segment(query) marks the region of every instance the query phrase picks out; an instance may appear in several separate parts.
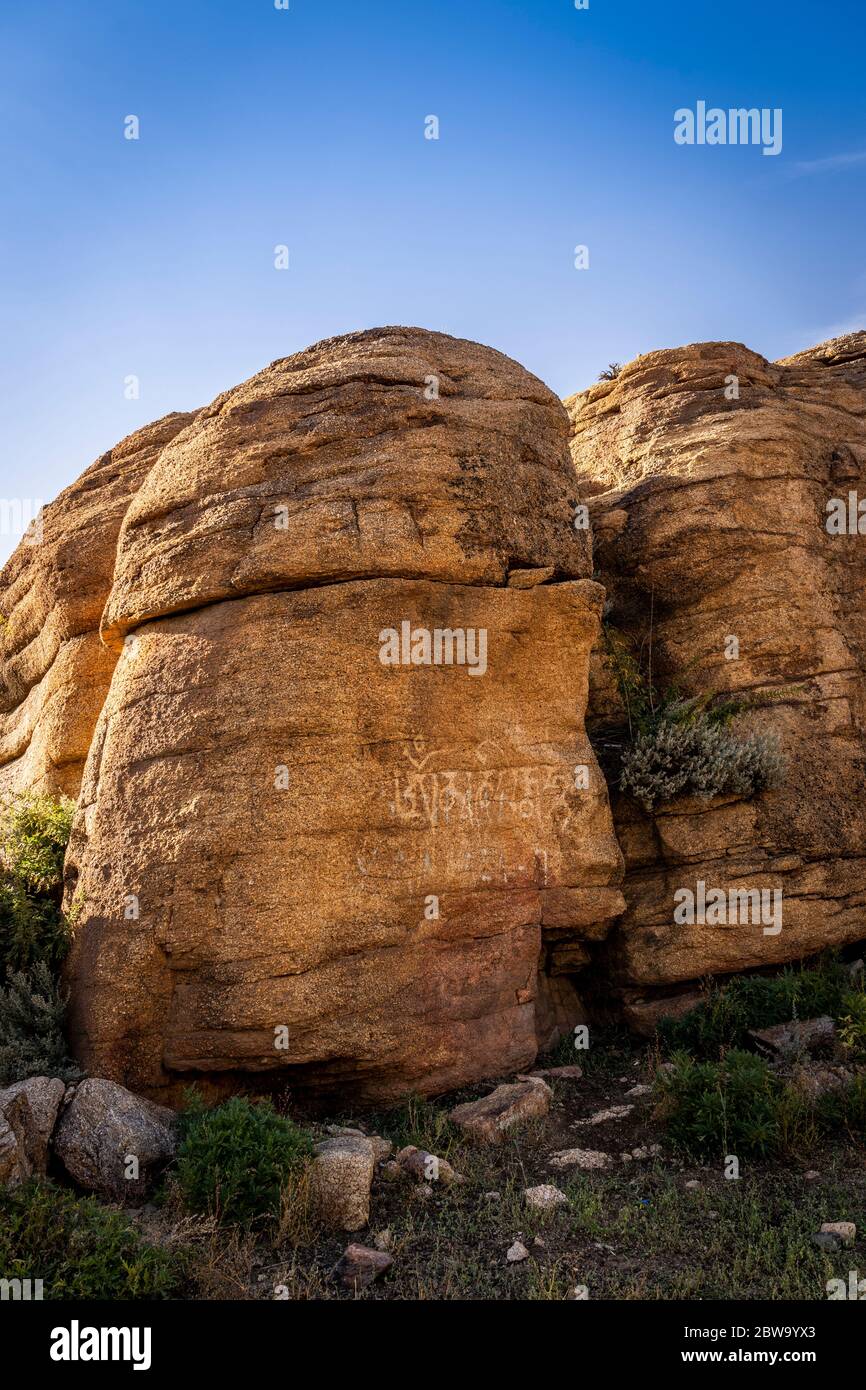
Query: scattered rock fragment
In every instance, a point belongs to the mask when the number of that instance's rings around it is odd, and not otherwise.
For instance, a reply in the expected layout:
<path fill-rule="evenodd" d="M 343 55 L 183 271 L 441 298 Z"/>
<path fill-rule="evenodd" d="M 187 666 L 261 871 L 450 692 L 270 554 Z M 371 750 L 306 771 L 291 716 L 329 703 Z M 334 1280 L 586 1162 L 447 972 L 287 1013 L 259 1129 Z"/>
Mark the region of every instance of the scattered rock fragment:
<path fill-rule="evenodd" d="M 516 1263 L 521 1262 L 529 1257 L 529 1251 L 523 1243 L 517 1239 L 509 1248 L 506 1254 L 506 1259 L 508 1263 Z"/>
<path fill-rule="evenodd" d="M 550 1166 L 559 1169 L 564 1169 L 575 1167 L 585 1170 L 599 1170 L 609 1167 L 612 1161 L 612 1156 L 606 1152 L 575 1148 L 554 1153 L 550 1158 Z"/>
<path fill-rule="evenodd" d="M 364 1136 L 342 1135 L 325 1140 L 315 1146 L 315 1161 L 312 1168 L 312 1185 L 314 1197 L 321 1218 L 327 1227 L 351 1232 L 362 1229 L 369 1221 L 369 1202 L 374 1170 L 374 1152 L 372 1142 Z"/>
<path fill-rule="evenodd" d="M 829 1015 L 806 1020 L 793 1020 L 760 1030 L 750 1030 L 749 1037 L 764 1053 L 778 1058 L 805 1053 L 819 1048 L 824 1050 L 832 1046 L 837 1028 L 834 1021 Z"/>
<path fill-rule="evenodd" d="M 617 1105 L 598 1112 L 591 1116 L 575 1122 L 579 1125 L 595 1126 L 606 1122 L 617 1121 L 624 1118 L 634 1110 L 634 1105 Z"/>
<path fill-rule="evenodd" d="M 393 1247 L 393 1235 L 389 1227 L 382 1231 L 375 1233 L 373 1241 L 375 1249 L 381 1252 L 390 1252 Z"/>
<path fill-rule="evenodd" d="M 444 1187 L 449 1187 L 459 1180 L 460 1176 L 447 1160 L 410 1144 L 400 1151 L 395 1157 L 402 1170 L 421 1183 L 433 1183 L 438 1182 Z"/>
<path fill-rule="evenodd" d="M 837 1239 L 840 1246 L 846 1248 L 853 1246 L 856 1238 L 856 1224 L 847 1220 L 839 1222 L 824 1222 L 820 1228 L 820 1233 L 830 1235 Z"/>
<path fill-rule="evenodd" d="M 531 1209 L 548 1212 L 568 1202 L 567 1195 L 553 1185 L 543 1184 L 534 1187 L 525 1189 L 523 1195 L 526 1203 Z"/>
<path fill-rule="evenodd" d="M 356 1291 L 368 1286 L 390 1269 L 394 1262 L 393 1257 L 386 1252 L 353 1243 L 347 1247 L 335 1268 L 335 1272 L 343 1285 Z"/>
<path fill-rule="evenodd" d="M 499 1086 L 490 1094 L 478 1100 L 459 1105 L 450 1114 L 451 1121 L 469 1137 L 478 1142 L 499 1143 L 511 1128 L 547 1114 L 552 1100 L 552 1092 L 542 1079 L 529 1082 L 518 1082 Z"/>
<path fill-rule="evenodd" d="M 582 1067 L 575 1065 L 563 1065 L 549 1068 L 535 1069 L 525 1078 L 518 1076 L 517 1080 L 526 1079 L 533 1080 L 540 1079 L 544 1080 L 549 1078 L 563 1080 L 577 1080 L 582 1079 L 584 1073 Z"/>

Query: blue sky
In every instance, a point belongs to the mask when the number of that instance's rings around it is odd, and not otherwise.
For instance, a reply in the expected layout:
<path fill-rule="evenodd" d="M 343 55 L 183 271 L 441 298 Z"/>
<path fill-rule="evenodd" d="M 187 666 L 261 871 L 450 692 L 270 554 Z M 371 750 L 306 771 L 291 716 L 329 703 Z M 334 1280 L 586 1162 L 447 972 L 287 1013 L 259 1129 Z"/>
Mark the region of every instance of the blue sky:
<path fill-rule="evenodd" d="M 596 0 L 579 12 L 571 0 L 293 0 L 286 12 L 264 0 L 44 0 L 3 8 L 0 50 L 0 305 L 4 330 L 0 344 L 0 496 L 49 499 L 116 440 L 169 410 L 195 408 L 273 360 L 332 334 L 388 323 L 418 324 L 477 339 L 513 355 L 563 395 L 590 384 L 608 360 L 702 339 L 737 339 L 773 358 L 866 322 L 866 112 L 863 99 L 866 22 L 861 0 L 660 3 Z M 711 106 L 782 108 L 784 148 L 773 158 L 754 146 L 677 146 L 673 112 L 700 100 Z M 274 270 L 275 245 L 289 246 L 290 270 Z M 139 116 L 140 140 L 124 139 L 124 117 Z M 589 270 L 574 269 L 575 245 L 589 246 Z M 438 141 L 423 138 L 429 114 L 441 122 Z M 124 398 L 125 378 L 139 377 L 140 399 Z M 0 536 L 0 560 L 16 538 Z"/>

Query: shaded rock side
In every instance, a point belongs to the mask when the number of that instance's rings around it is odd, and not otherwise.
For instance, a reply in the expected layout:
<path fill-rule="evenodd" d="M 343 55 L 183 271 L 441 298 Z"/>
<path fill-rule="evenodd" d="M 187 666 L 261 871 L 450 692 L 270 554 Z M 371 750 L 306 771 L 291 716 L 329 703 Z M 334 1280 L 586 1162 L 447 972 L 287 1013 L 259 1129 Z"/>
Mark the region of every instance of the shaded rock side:
<path fill-rule="evenodd" d="M 39 526 L 18 547 L 0 574 L 0 794 L 32 789 L 76 796 L 96 721 L 110 683 L 116 657 L 98 638 L 100 621 L 113 576 L 117 538 L 128 504 L 161 450 L 194 416 L 174 413 L 134 433 L 100 458 L 54 501 L 43 508 Z"/>
<path fill-rule="evenodd" d="M 830 499 L 866 498 L 866 334 L 859 332 L 774 364 L 734 343 L 712 343 L 647 354 L 625 367 L 617 377 L 566 401 L 572 421 L 572 455 L 593 523 L 596 573 L 609 592 L 609 621 L 639 644 L 652 636 L 653 670 L 659 688 L 676 679 L 684 692 L 765 693 L 772 703 L 740 718 L 737 726 L 778 732 L 789 767 L 784 785 L 753 800 L 682 801 L 645 813 L 629 798 L 613 796 L 617 832 L 625 854 L 627 904 L 604 964 L 624 991 L 631 1020 L 658 1013 L 659 991 L 699 977 L 787 961 L 866 936 L 866 804 L 863 800 L 866 536 L 827 533 Z M 767 935 L 759 924 L 678 926 L 673 923 L 674 891 L 703 879 L 711 887 L 783 889 L 783 930 Z M 626 716 L 602 646 L 593 659 L 590 723 L 600 741 Z M 739 656 L 729 660 L 730 636 L 738 639 Z"/>
<path fill-rule="evenodd" d="M 574 941 L 602 938 L 621 905 L 621 868 L 605 787 L 583 728 L 589 654 L 597 636 L 602 590 L 590 581 L 587 537 L 573 528 L 574 491 L 564 410 L 549 390 L 499 353 L 437 334 L 388 329 L 331 341 L 271 367 L 204 411 L 160 456 L 124 521 L 103 636 L 123 647 L 91 747 L 67 861 L 67 886 L 86 902 L 68 965 L 73 1043 L 90 1069 L 159 1095 L 198 1074 L 286 1076 L 299 1090 L 346 1090 L 371 1100 L 440 1091 L 531 1062 L 539 1045 L 581 1016 L 575 991 L 543 984 Z M 382 664 L 385 634 L 425 631 L 485 635 L 484 665 L 453 664 Z M 541 583 L 508 587 L 513 570 L 545 570 Z M 427 378 L 438 381 L 439 399 L 424 396 Z M 589 788 L 576 785 L 577 766 L 588 769 Z"/>

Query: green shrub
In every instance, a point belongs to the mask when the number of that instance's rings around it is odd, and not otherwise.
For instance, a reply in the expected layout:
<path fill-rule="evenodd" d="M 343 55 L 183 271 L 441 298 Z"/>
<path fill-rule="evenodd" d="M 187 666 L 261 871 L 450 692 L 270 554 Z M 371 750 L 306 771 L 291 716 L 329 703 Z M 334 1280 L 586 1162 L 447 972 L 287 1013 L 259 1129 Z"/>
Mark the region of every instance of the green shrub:
<path fill-rule="evenodd" d="M 852 1059 L 861 1059 L 866 1057 L 866 994 L 861 991 L 853 991 L 846 994 L 841 1002 L 838 1035 L 840 1042 Z"/>
<path fill-rule="evenodd" d="M 43 961 L 55 974 L 69 945 L 70 924 L 61 911 L 63 862 L 72 822 L 73 803 L 68 800 L 28 794 L 16 798 L 5 806 L 0 823 L 0 982 L 8 971 L 26 970 Z"/>
<path fill-rule="evenodd" d="M 74 804 L 69 798 L 26 793 L 14 798 L 5 809 L 3 828 L 0 834 L 0 852 L 5 870 L 32 893 L 44 893 L 59 889 L 62 883 L 64 857 L 71 830 Z"/>
<path fill-rule="evenodd" d="M 605 729 L 596 736 L 597 750 L 610 780 L 640 801 L 648 812 L 659 802 L 690 794 L 707 799 L 724 794 L 750 796 L 781 783 L 785 768 L 778 737 L 772 733 L 738 734 L 730 727 L 737 716 L 780 700 L 798 687 L 736 695 L 708 692 L 686 697 L 676 683 L 660 691 L 652 681 L 652 633 L 642 647 L 649 669 L 645 672 L 629 637 L 607 622 L 602 630 L 605 653 L 618 687 L 627 722 L 627 730 Z"/>
<path fill-rule="evenodd" d="M 300 1170 L 312 1152 L 311 1136 L 287 1118 L 278 1114 L 267 1100 L 255 1103 L 240 1097 L 235 1097 L 209 1110 L 193 1097 L 181 1115 L 181 1142 L 172 1178 L 186 1206 L 193 1211 L 213 1214 L 219 1221 L 247 1223 L 257 1218 L 278 1219 L 282 1191 L 288 1180 Z"/>
<path fill-rule="evenodd" d="M 31 895 L 18 880 L 8 876 L 0 880 L 0 979 L 10 970 L 26 970 L 41 961 L 56 973 L 68 949 L 70 935 L 68 922 L 55 903 L 47 895 Z"/>
<path fill-rule="evenodd" d="M 662 1073 L 659 1081 L 670 1138 L 674 1145 L 691 1158 L 716 1160 L 728 1154 L 765 1157 L 776 1151 L 781 1144 L 780 1105 L 783 1088 L 764 1060 L 750 1053 L 733 1050 L 720 1062 L 700 1062 L 684 1053 L 675 1054 L 671 1073 Z"/>
<path fill-rule="evenodd" d="M 79 1197 L 48 1182 L 32 1180 L 15 1188 L 0 1188 L 0 1278 L 42 1279 L 44 1299 L 85 1300 L 164 1300 L 179 1294 L 182 1269 L 178 1255 L 145 1244 L 125 1216 L 105 1208 L 90 1197 Z"/>
<path fill-rule="evenodd" d="M 717 1059 L 721 1048 L 742 1047 L 750 1030 L 765 1028 L 796 1018 L 805 1019 L 822 1015 L 838 1018 L 851 998 L 848 973 L 844 965 L 832 957 L 825 957 L 815 968 L 789 968 L 774 977 L 740 976 L 721 986 L 712 986 L 701 1003 L 679 1019 L 662 1019 L 657 1030 L 665 1051 L 686 1050 L 701 1058 Z"/>
<path fill-rule="evenodd" d="M 83 1075 L 69 1056 L 63 1029 L 66 1005 L 65 997 L 43 961 L 28 970 L 10 973 L 8 985 L 0 988 L 0 1085 L 8 1085 L 35 1075 L 53 1076 L 69 1082 Z"/>
<path fill-rule="evenodd" d="M 828 1092 L 819 1099 L 816 1108 L 816 1121 L 822 1130 L 829 1133 L 847 1132 L 849 1136 L 862 1144 L 866 1143 L 866 1076 L 861 1074 L 853 1078 L 849 1085 Z"/>

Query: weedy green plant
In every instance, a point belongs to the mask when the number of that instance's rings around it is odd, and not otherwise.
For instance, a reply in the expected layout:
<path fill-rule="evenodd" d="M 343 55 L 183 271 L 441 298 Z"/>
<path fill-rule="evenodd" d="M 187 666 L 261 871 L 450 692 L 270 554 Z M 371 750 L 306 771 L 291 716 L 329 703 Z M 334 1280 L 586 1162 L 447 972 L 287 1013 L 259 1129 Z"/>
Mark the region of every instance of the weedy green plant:
<path fill-rule="evenodd" d="M 69 946 L 71 923 L 61 910 L 63 861 L 71 829 L 74 806 L 69 799 L 25 794 L 9 801 L 0 815 L 0 980 L 10 971 L 28 970 L 41 961 L 55 974 Z"/>
<path fill-rule="evenodd" d="M 396 1108 L 370 1115 L 368 1120 L 373 1132 L 385 1134 L 394 1142 L 395 1151 L 411 1144 L 443 1157 L 448 1157 L 457 1137 L 457 1132 L 449 1120 L 447 1111 L 425 1099 L 411 1095 L 403 1104 Z"/>
<path fill-rule="evenodd" d="M 27 971 L 11 972 L 6 987 L 0 987 L 0 1085 L 8 1085 L 37 1075 L 55 1077 L 68 1082 L 79 1079 L 83 1074 L 69 1055 L 64 1032 L 66 996 L 44 962 L 39 962 Z"/>
<path fill-rule="evenodd" d="M 703 1000 L 680 1018 L 662 1018 L 657 1030 L 661 1047 L 667 1052 L 685 1050 L 700 1058 L 715 1060 L 724 1048 L 740 1048 L 746 1043 L 749 1031 L 768 1027 L 797 1018 L 804 1019 L 825 1015 L 838 1019 L 851 997 L 849 975 L 844 965 L 834 956 L 828 954 L 811 967 L 788 967 L 776 976 L 738 976 L 722 985 L 710 983 Z"/>
<path fill-rule="evenodd" d="M 185 1206 L 191 1211 L 210 1214 L 222 1223 L 248 1223 L 256 1220 L 279 1221 L 281 1213 L 281 1198 L 285 1184 L 302 1170 L 314 1150 L 310 1134 L 286 1117 L 279 1115 L 267 1100 L 255 1102 L 237 1096 L 213 1108 L 207 1108 L 195 1094 L 190 1094 L 180 1117 L 180 1146 L 171 1179 Z"/>
<path fill-rule="evenodd" d="M 816 1122 L 822 1131 L 829 1133 L 846 1133 L 849 1138 L 861 1144 L 866 1143 L 866 1075 L 860 1074 L 853 1078 L 849 1084 L 830 1091 L 820 1098 L 815 1109 Z"/>
<path fill-rule="evenodd" d="M 61 910 L 63 863 L 75 806 L 70 800 L 29 793 L 8 800 L 0 814 L 0 1083 L 7 1084 L 40 1074 L 73 1080 L 82 1074 L 69 1057 L 63 1030 L 66 1000 L 58 981 L 60 965 L 68 949 L 72 922 Z"/>
<path fill-rule="evenodd" d="M 124 1214 L 106 1209 L 91 1197 L 79 1197 L 48 1182 L 32 1179 L 16 1188 L 0 1188 L 0 1274 L 5 1279 L 42 1279 L 44 1300 L 156 1300 L 179 1296 L 184 1269 L 178 1253 L 146 1245 Z"/>
<path fill-rule="evenodd" d="M 732 1049 L 721 1062 L 700 1062 L 685 1053 L 674 1054 L 671 1072 L 661 1072 L 658 1083 L 662 1098 L 662 1107 L 671 1141 L 682 1152 L 694 1159 L 717 1159 L 726 1155 L 768 1157 L 781 1147 L 780 1102 L 784 1088 L 764 1060 L 750 1053 Z"/>
<path fill-rule="evenodd" d="M 62 883 L 64 857 L 71 831 L 75 803 L 68 798 L 26 793 L 14 798 L 6 805 L 0 837 L 0 855 L 4 869 L 31 892 L 46 893 L 59 888 Z"/>
<path fill-rule="evenodd" d="M 866 994 L 861 991 L 852 991 L 844 995 L 839 1010 L 840 1016 L 837 1034 L 840 1043 L 852 1060 L 863 1060 L 866 1056 Z"/>

